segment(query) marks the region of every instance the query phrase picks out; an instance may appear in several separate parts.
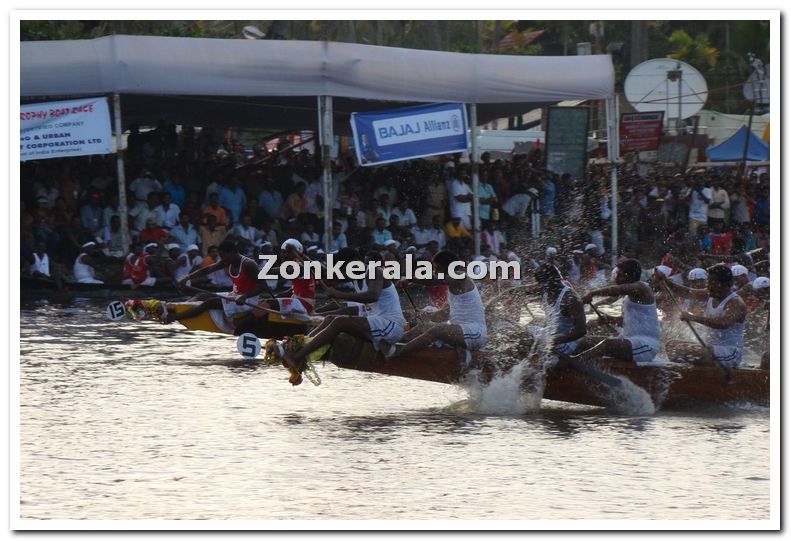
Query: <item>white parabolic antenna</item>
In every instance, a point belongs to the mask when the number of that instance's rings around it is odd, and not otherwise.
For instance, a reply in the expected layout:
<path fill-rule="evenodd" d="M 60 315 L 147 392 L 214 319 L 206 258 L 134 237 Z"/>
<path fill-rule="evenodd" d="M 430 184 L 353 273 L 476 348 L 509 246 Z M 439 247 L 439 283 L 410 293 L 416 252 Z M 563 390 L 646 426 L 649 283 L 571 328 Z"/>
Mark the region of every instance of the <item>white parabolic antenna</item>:
<path fill-rule="evenodd" d="M 698 113 L 703 107 L 707 99 L 708 93 L 706 81 L 699 71 L 685 62 L 667 58 L 646 60 L 631 70 L 624 83 L 625 96 L 631 105 L 639 112 L 663 111 L 666 119 L 686 119 Z"/>

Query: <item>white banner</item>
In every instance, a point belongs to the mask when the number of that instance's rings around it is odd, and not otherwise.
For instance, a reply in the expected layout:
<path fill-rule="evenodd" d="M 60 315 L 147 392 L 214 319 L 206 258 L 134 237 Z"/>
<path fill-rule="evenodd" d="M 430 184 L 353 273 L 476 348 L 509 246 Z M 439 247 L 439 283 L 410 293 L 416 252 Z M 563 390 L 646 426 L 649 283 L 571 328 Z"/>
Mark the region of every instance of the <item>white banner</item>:
<path fill-rule="evenodd" d="M 112 153 L 112 138 L 107 97 L 98 97 L 69 101 L 40 103 L 20 106 L 21 133 L 20 142 L 20 161 Z"/>

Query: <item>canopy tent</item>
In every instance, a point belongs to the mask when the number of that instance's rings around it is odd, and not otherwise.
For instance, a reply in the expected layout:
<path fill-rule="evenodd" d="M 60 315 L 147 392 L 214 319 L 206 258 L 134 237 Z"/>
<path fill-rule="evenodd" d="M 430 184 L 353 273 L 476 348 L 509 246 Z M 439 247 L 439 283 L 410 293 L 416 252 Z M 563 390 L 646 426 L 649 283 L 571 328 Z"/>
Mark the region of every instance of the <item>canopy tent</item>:
<path fill-rule="evenodd" d="M 717 146 L 708 146 L 707 151 L 708 158 L 711 162 L 734 161 L 740 161 L 744 159 L 745 143 L 747 143 L 747 149 L 746 160 L 751 161 L 767 161 L 769 158 L 769 148 L 767 144 L 749 130 L 747 126 L 743 125 L 737 132 Z"/>
<path fill-rule="evenodd" d="M 124 104 L 124 123 L 155 124 L 159 118 L 182 124 L 252 127 L 314 128 L 316 124 L 316 96 L 324 95 L 339 98 L 334 102 L 336 127 L 346 129 L 349 113 L 394 106 L 371 101 L 406 103 L 454 101 L 479 104 L 478 118 L 481 125 L 491 119 L 523 112 L 538 105 L 572 99 L 603 99 L 613 96 L 614 69 L 609 55 L 551 57 L 466 54 L 329 42 L 188 38 L 119 35 L 88 40 L 21 42 L 20 96 L 26 101 L 77 96 L 120 93 Z"/>
<path fill-rule="evenodd" d="M 229 126 L 285 129 L 314 128 L 318 123 L 324 166 L 325 227 L 330 228 L 332 213 L 329 145 L 333 133 L 348 133 L 351 112 L 387 108 L 404 103 L 461 102 L 469 104 L 472 128 L 495 118 L 520 114 L 539 105 L 569 100 L 607 100 L 609 113 L 614 99 L 614 70 L 610 55 L 560 56 L 556 57 L 466 54 L 328 42 L 182 38 L 150 36 L 111 36 L 89 40 L 22 42 L 20 49 L 20 96 L 27 101 L 105 94 L 113 94 L 116 127 L 134 123 L 152 125 L 158 121 L 201 126 Z M 118 168 L 120 206 L 126 208 L 123 163 L 119 153 Z M 616 117 L 608 115 L 610 147 L 617 147 Z M 477 151 L 473 132 L 473 191 L 478 194 Z M 478 199 L 473 200 L 474 237 L 479 254 Z M 613 247 L 617 244 L 617 227 L 613 219 Z M 617 188 L 613 171 L 613 192 Z M 120 130 L 116 130 L 120 148 Z"/>

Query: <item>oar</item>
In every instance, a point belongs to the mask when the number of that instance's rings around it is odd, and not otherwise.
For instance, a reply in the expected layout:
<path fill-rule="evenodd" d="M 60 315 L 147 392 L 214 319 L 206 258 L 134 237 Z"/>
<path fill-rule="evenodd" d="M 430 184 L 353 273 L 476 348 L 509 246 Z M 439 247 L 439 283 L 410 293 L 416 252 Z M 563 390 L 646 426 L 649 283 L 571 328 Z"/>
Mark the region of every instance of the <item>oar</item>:
<path fill-rule="evenodd" d="M 709 353 L 716 364 L 724 374 L 726 383 L 733 383 L 733 380 L 731 372 L 728 368 L 724 366 L 714 353 L 713 349 L 708 345 L 706 343 L 699 334 L 690 321 L 685 320 L 693 334 L 703 347 Z M 672 292 L 667 283 L 663 281 L 662 284 L 667 293 L 680 312 L 684 311 L 682 307 L 675 296 Z"/>
<path fill-rule="evenodd" d="M 599 317 L 603 322 L 605 318 L 603 316 L 593 304 L 592 302 L 589 304 L 597 316 L 598 317 Z M 610 324 L 609 323 L 605 323 L 606 327 L 610 330 L 611 333 L 617 334 L 617 330 Z"/>
<path fill-rule="evenodd" d="M 554 348 L 553 352 L 560 358 L 567 362 L 570 367 L 595 379 L 611 387 L 618 388 L 624 383 L 619 378 L 603 372 L 589 365 L 588 363 L 576 360 L 567 354 L 561 352 Z"/>
<path fill-rule="evenodd" d="M 305 322 L 310 322 L 310 316 L 297 313 L 283 314 L 279 311 L 275 310 L 245 301 L 243 304 L 250 307 L 263 311 L 279 315 L 282 318 L 289 318 L 299 320 Z M 200 293 L 206 294 L 225 300 L 226 298 L 216 292 L 213 292 L 190 285 L 184 285 L 184 288 L 190 289 Z M 232 300 L 229 302 L 236 302 Z"/>
<path fill-rule="evenodd" d="M 406 287 L 407 286 L 402 286 L 401 289 L 404 293 L 412 307 L 420 323 L 424 323 L 420 313 L 416 307 L 416 305 Z"/>

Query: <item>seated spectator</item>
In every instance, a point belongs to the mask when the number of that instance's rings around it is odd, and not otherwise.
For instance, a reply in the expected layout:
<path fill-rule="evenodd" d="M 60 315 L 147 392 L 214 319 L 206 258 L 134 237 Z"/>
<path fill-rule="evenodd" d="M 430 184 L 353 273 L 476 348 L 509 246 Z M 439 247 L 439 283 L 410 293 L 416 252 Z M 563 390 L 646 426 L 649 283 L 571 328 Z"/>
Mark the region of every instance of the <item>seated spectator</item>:
<path fill-rule="evenodd" d="M 163 190 L 164 192 L 169 194 L 173 205 L 179 207 L 183 206 L 186 201 L 187 197 L 185 190 L 181 182 L 181 178 L 179 174 L 175 173 L 164 183 Z"/>
<path fill-rule="evenodd" d="M 505 236 L 502 231 L 499 230 L 497 222 L 489 220 L 484 223 L 484 227 L 481 235 L 481 239 L 484 245 L 490 249 L 495 254 L 500 253 L 500 249 L 501 243 L 505 242 Z"/>
<path fill-rule="evenodd" d="M 192 244 L 196 244 L 200 245 L 202 241 L 198 231 L 192 223 L 191 217 L 186 212 L 182 212 L 180 216 L 180 220 L 179 224 L 170 229 L 170 235 L 179 245 L 182 251 L 186 251 L 188 246 Z"/>
<path fill-rule="evenodd" d="M 304 231 L 300 234 L 299 239 L 302 244 L 306 248 L 313 246 L 318 246 L 320 241 L 319 235 L 315 232 L 315 228 L 313 222 L 309 221 L 305 225 Z"/>
<path fill-rule="evenodd" d="M 147 201 L 139 203 L 129 211 L 129 215 L 133 218 L 133 222 L 130 226 L 131 232 L 135 235 L 139 234 L 142 229 L 146 227 L 146 224 L 149 219 L 153 219 L 156 225 L 161 225 L 164 221 L 164 216 L 161 209 L 159 195 L 157 192 L 150 192 L 147 197 Z"/>
<path fill-rule="evenodd" d="M 209 204 L 202 209 L 202 218 L 201 223 L 208 225 L 209 221 L 207 216 L 214 216 L 215 220 L 215 225 L 225 227 L 228 223 L 228 219 L 226 209 L 220 206 L 219 201 L 219 193 L 214 192 L 209 195 Z"/>
<path fill-rule="evenodd" d="M 211 213 L 206 214 L 207 224 L 200 226 L 198 231 L 201 239 L 201 245 L 206 252 L 202 255 L 207 255 L 210 246 L 217 246 L 225 239 L 227 232 L 225 225 L 219 225 L 217 222 L 217 215 Z"/>
<path fill-rule="evenodd" d="M 262 209 L 270 220 L 274 220 L 279 216 L 280 210 L 283 205 L 283 196 L 275 187 L 274 180 L 271 175 L 267 175 L 264 180 L 264 188 L 260 193 L 258 199 L 258 205 L 260 209 Z"/>
<path fill-rule="evenodd" d="M 168 232 L 157 225 L 153 218 L 150 218 L 146 221 L 145 228 L 141 230 L 138 237 L 140 242 L 144 244 L 153 242 L 158 243 L 168 241 L 172 238 Z"/>
<path fill-rule="evenodd" d="M 380 216 L 384 218 L 386 223 L 389 223 L 392 210 L 392 207 L 390 203 L 390 196 L 386 193 L 382 193 L 378 199 L 378 205 L 376 209 L 376 213 Z"/>
<path fill-rule="evenodd" d="M 120 216 L 114 215 L 110 219 L 110 223 L 104 229 L 101 235 L 101 240 L 104 245 L 104 252 L 106 256 L 114 258 L 121 258 L 124 256 L 123 237 Z"/>
<path fill-rule="evenodd" d="M 439 249 L 445 249 L 447 245 L 447 241 L 443 226 L 441 221 L 439 215 L 434 215 L 432 219 L 432 226 L 429 231 L 429 236 L 431 240 L 437 242 Z"/>
<path fill-rule="evenodd" d="M 241 222 L 232 228 L 229 234 L 237 243 L 240 253 L 247 256 L 251 255 L 255 246 L 256 241 L 260 238 L 260 233 L 252 224 L 252 220 L 250 214 L 244 214 L 241 218 Z"/>
<path fill-rule="evenodd" d="M 332 236 L 330 244 L 330 251 L 336 252 L 348 246 L 346 236 L 341 230 L 341 222 L 335 221 L 332 228 Z M 326 232 L 322 236 L 322 245 L 326 247 L 327 241 L 327 236 Z"/>
<path fill-rule="evenodd" d="M 431 232 L 429 228 L 432 220 L 426 215 L 422 215 L 418 221 L 418 225 L 412 228 L 412 232 L 414 239 L 414 245 L 419 249 L 425 248 L 432 239 L 431 236 Z"/>
<path fill-rule="evenodd" d="M 398 224 L 400 228 L 410 229 L 417 225 L 417 219 L 414 212 L 408 206 L 408 201 L 405 197 L 400 199 L 398 206 L 391 211 L 391 216 L 398 216 Z"/>
<path fill-rule="evenodd" d="M 80 212 L 81 222 L 84 229 L 95 235 L 99 233 L 105 225 L 103 221 L 103 209 L 101 205 L 101 194 L 97 192 L 91 192 L 88 203 L 81 207 Z"/>
<path fill-rule="evenodd" d="M 174 227 L 179 223 L 179 219 L 181 212 L 179 206 L 171 202 L 171 195 L 167 192 L 163 192 L 161 195 L 162 202 L 159 208 L 160 208 L 162 215 L 162 222 L 160 225 L 165 229 L 170 229 Z"/>
<path fill-rule="evenodd" d="M 381 251 L 385 249 L 385 243 L 388 241 L 393 240 L 391 232 L 385 228 L 385 219 L 380 216 L 376 218 L 376 224 L 371 234 L 372 236 L 372 244 L 371 249 Z"/>
<path fill-rule="evenodd" d="M 296 190 L 287 197 L 282 207 L 279 218 L 286 222 L 291 219 L 296 219 L 307 211 L 308 200 L 306 194 L 306 184 L 303 182 L 299 182 L 296 187 Z"/>
<path fill-rule="evenodd" d="M 709 218 L 713 222 L 712 227 L 713 231 L 709 234 L 711 241 L 711 251 L 716 254 L 723 255 L 731 254 L 732 251 L 733 235 L 731 231 L 722 231 L 722 222 L 718 219 L 713 219 Z"/>
<path fill-rule="evenodd" d="M 445 226 L 445 235 L 449 249 L 459 252 L 461 247 L 466 246 L 467 242 L 472 239 L 471 233 L 463 226 L 461 217 L 455 215 Z"/>
<path fill-rule="evenodd" d="M 129 190 L 133 192 L 137 203 L 145 203 L 148 199 L 149 194 L 153 192 L 158 192 L 162 191 L 162 185 L 154 176 L 150 169 L 143 169 L 140 174 L 140 176 L 134 179 L 129 185 Z"/>
<path fill-rule="evenodd" d="M 190 223 L 196 226 L 196 227 L 202 223 L 202 218 L 203 216 L 201 207 L 198 200 L 198 196 L 197 192 L 192 191 L 187 194 L 186 202 L 181 208 L 182 213 L 188 215 L 190 219 Z"/>
<path fill-rule="evenodd" d="M 247 207 L 247 200 L 246 195 L 240 186 L 240 182 L 238 178 L 234 176 L 229 180 L 228 185 L 222 188 L 219 193 L 218 202 L 220 206 L 228 210 L 233 224 L 239 223 L 242 212 Z"/>

